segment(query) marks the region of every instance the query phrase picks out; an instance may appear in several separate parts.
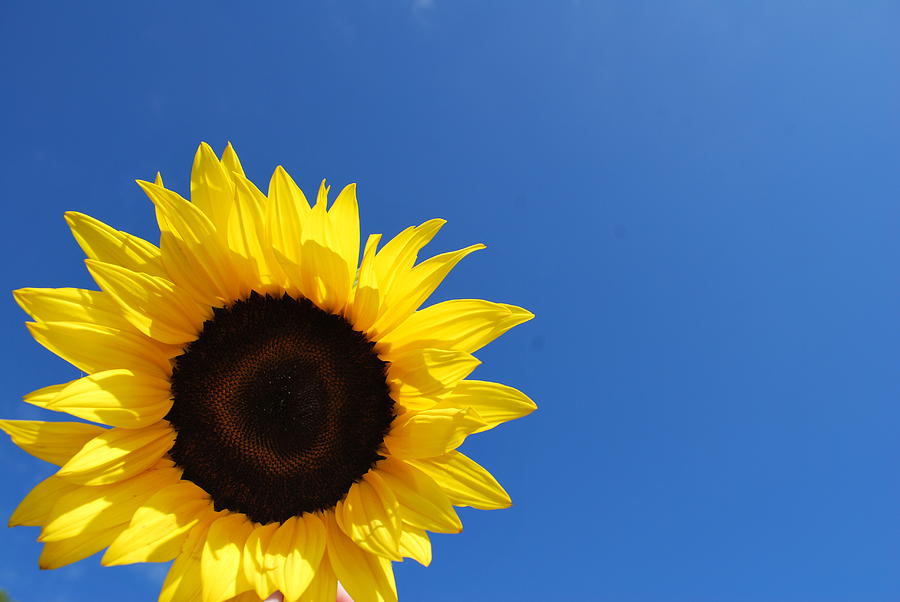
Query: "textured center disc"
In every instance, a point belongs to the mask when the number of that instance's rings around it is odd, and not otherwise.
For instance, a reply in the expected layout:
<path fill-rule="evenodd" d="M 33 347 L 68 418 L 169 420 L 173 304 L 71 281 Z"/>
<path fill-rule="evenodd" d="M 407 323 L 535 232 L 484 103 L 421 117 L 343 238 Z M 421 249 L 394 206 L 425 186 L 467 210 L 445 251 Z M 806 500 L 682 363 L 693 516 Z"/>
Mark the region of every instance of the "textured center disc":
<path fill-rule="evenodd" d="M 282 521 L 299 514 L 333 507 L 381 456 L 377 453 L 393 417 L 393 404 L 386 381 L 386 365 L 374 352 L 372 343 L 340 316 L 324 312 L 306 299 L 253 295 L 226 308 L 216 308 L 199 336 L 175 361 L 171 382 L 174 404 L 167 417 L 178 434 L 170 455 L 184 471 L 183 477 L 196 483 L 211 495 L 215 508 L 241 512 L 260 523 Z"/>

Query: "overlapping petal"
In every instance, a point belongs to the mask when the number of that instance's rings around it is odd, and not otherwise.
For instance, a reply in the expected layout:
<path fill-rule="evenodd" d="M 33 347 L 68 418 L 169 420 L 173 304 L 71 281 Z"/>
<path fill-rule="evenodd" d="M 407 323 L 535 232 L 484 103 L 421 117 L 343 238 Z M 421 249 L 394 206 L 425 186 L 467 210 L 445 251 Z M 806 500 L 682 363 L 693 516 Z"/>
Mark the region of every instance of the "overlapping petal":
<path fill-rule="evenodd" d="M 57 474 L 70 481 L 84 485 L 104 485 L 132 477 L 148 469 L 167 453 L 174 441 L 175 434 L 168 421 L 161 421 L 141 429 L 129 429 L 115 428 L 104 431 L 86 443 L 83 448 L 64 464 Z"/>
<path fill-rule="evenodd" d="M 241 569 L 242 552 L 245 541 L 253 529 L 253 524 L 243 514 L 226 514 L 217 519 L 210 525 L 201 555 L 202 602 L 222 602 L 237 595 L 246 589 L 243 584 L 247 582 Z"/>
<path fill-rule="evenodd" d="M 260 599 L 264 599 L 277 589 L 274 576 L 267 567 L 267 559 L 274 570 L 275 567 L 275 557 L 266 557 L 270 542 L 281 524 L 275 522 L 259 526 L 252 531 L 245 542 L 242 555 L 242 569 L 244 573 L 244 577 L 254 590 Z"/>
<path fill-rule="evenodd" d="M 86 373 L 94 373 L 107 370 L 126 369 L 167 379 L 171 372 L 170 358 L 178 354 L 178 348 L 173 348 L 163 353 L 159 347 L 148 345 L 146 337 L 137 333 L 100 325 L 80 322 L 28 322 L 27 326 L 35 340 L 54 353 Z"/>
<path fill-rule="evenodd" d="M 161 342 L 180 346 L 197 338 L 205 321 L 212 316 L 211 308 L 200 306 L 178 290 L 172 282 L 165 278 L 132 271 L 117 265 L 88 259 L 86 264 L 95 281 L 117 304 L 121 312 L 134 328 L 145 335 Z"/>
<path fill-rule="evenodd" d="M 452 506 L 448 497 L 431 477 L 407 463 L 393 458 L 388 458 L 378 463 L 378 473 L 398 500 L 403 521 L 419 528 L 437 532 L 454 533 L 462 531 L 462 524 Z"/>
<path fill-rule="evenodd" d="M 510 507 L 511 503 L 510 497 L 489 472 L 459 451 L 451 451 L 441 456 L 411 460 L 409 463 L 432 477 L 445 492 L 455 506 L 469 506 L 481 509 L 497 509 Z"/>
<path fill-rule="evenodd" d="M 213 221 L 199 208 L 176 193 L 148 182 L 138 181 L 140 185 L 156 207 L 157 217 L 161 232 L 162 259 L 168 276 L 175 284 L 188 292 L 199 305 L 210 307 L 219 306 L 229 301 L 239 298 L 241 290 L 240 282 L 233 277 L 234 267 L 223 237 L 219 234 Z"/>
<path fill-rule="evenodd" d="M 102 560 L 104 565 L 116 565 L 140 562 L 163 562 L 171 559 L 180 553 L 183 544 L 188 538 L 194 527 L 210 519 L 214 511 L 210 499 L 205 492 L 190 481 L 182 480 L 156 492 L 137 509 L 129 525 L 110 545 Z"/>
<path fill-rule="evenodd" d="M 134 513 L 141 504 L 159 489 L 175 483 L 180 479 L 181 471 L 176 469 L 167 461 L 161 461 L 152 469 L 143 472 L 130 479 L 111 484 L 94 487 L 76 487 L 54 498 L 54 503 L 39 540 L 45 542 L 62 540 L 80 535 L 89 530 L 101 530 L 120 525 L 124 528 L 130 521 Z"/>
<path fill-rule="evenodd" d="M 0 429 L 7 433 L 15 444 L 33 456 L 57 465 L 64 465 L 90 441 L 103 434 L 105 430 L 99 426 L 73 422 L 55 422 L 20 420 L 0 420 Z"/>
<path fill-rule="evenodd" d="M 19 504 L 11 516 L 8 523 L 10 527 L 17 526 L 42 526 L 49 522 L 54 505 L 59 497 L 81 488 L 81 486 L 54 475 L 47 478 L 34 487 Z"/>
<path fill-rule="evenodd" d="M 384 447 L 391 456 L 406 459 L 429 458 L 442 455 L 457 448 L 468 436 L 486 425 L 475 411 L 468 409 L 433 409 L 407 412 L 396 419 L 389 434 L 384 438 Z"/>
<path fill-rule="evenodd" d="M 206 513 L 190 530 L 168 572 L 157 602 L 168 602 L 197 601 L 201 600 L 202 592 L 201 558 L 209 528 L 218 515 Z"/>
<path fill-rule="evenodd" d="M 154 276 L 164 276 L 165 272 L 161 259 L 161 252 L 158 247 L 140 238 L 124 232 L 116 230 L 94 218 L 77 212 L 67 212 L 65 216 L 74 236 L 88 258 L 117 265 L 129 270 Z"/>
<path fill-rule="evenodd" d="M 79 322 L 112 328 L 121 331 L 129 332 L 134 330 L 132 325 L 122 314 L 118 306 L 111 296 L 101 292 L 75 288 L 25 288 L 14 291 L 14 298 L 23 309 L 38 322 Z"/>
<path fill-rule="evenodd" d="M 519 307 L 474 299 L 461 299 L 443 302 L 415 312 L 394 329 L 379 339 L 379 348 L 393 353 L 410 348 L 433 348 L 471 353 L 481 348 L 511 328 L 533 318 L 533 314 Z"/>
<path fill-rule="evenodd" d="M 335 521 L 333 513 L 326 513 L 325 520 L 328 555 L 337 578 L 343 585 L 355 602 L 397 602 L 396 585 L 390 559 L 366 552 L 347 537 Z"/>
<path fill-rule="evenodd" d="M 372 553 L 394 560 L 401 560 L 399 544 L 402 528 L 399 501 L 376 471 L 369 471 L 362 480 L 351 487 L 344 500 L 340 501 L 335 508 L 335 516 L 337 523 L 348 537 L 362 548 Z"/>
<path fill-rule="evenodd" d="M 165 379 L 124 369 L 102 371 L 65 384 L 39 390 L 26 397 L 26 401 L 57 411 L 65 412 L 84 419 L 126 429 L 143 427 L 159 422 L 171 408 L 172 403 L 169 382 Z"/>
<path fill-rule="evenodd" d="M 468 376 L 481 362 L 467 352 L 436 349 L 413 349 L 407 351 L 382 355 L 390 364 L 387 375 L 394 399 L 404 407 L 418 409 L 423 401 L 434 400 L 451 391 L 460 381 Z"/>
<path fill-rule="evenodd" d="M 476 411 L 480 419 L 486 424 L 475 432 L 482 432 L 500 424 L 529 414 L 536 409 L 536 405 L 528 396 L 514 388 L 499 383 L 473 380 L 464 380 L 457 383 L 455 387 L 436 404 L 434 408 L 454 408 L 459 409 L 470 408 Z"/>
<path fill-rule="evenodd" d="M 292 517 L 280 525 L 272 535 L 266 550 L 264 560 L 267 570 L 271 575 L 271 581 L 284 596 L 286 601 L 294 602 L 302 596 L 310 585 L 321 562 L 325 549 L 325 527 L 320 517 L 315 514 L 307 513 L 297 517 Z"/>

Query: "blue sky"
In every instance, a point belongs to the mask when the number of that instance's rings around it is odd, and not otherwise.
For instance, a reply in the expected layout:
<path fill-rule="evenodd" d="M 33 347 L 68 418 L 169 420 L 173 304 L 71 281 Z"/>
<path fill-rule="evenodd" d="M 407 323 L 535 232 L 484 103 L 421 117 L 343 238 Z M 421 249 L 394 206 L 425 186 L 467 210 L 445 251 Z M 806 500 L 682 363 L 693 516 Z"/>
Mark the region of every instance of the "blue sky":
<path fill-rule="evenodd" d="M 883 601 L 900 599 L 898 337 L 900 190 L 900 6 L 896 2 L 704 1 L 673 2 L 398 0 L 331 2 L 5 3 L 0 21 L 2 147 L 0 151 L 4 220 L 2 284 L 8 290 L 25 286 L 92 286 L 61 215 L 75 209 L 154 240 L 153 211 L 133 180 L 162 171 L 168 185 L 186 194 L 191 159 L 198 143 L 234 144 L 251 178 L 263 185 L 280 163 L 307 189 L 324 177 L 337 187 L 358 181 L 364 232 L 392 233 L 435 216 L 450 220 L 433 249 L 434 253 L 483 241 L 489 248 L 463 261 L 435 298 L 477 297 L 523 305 L 538 316 L 482 351 L 477 377 L 516 385 L 538 401 L 539 413 L 468 441 L 464 449 L 495 473 L 516 502 L 510 511 L 464 511 L 462 536 L 435 536 L 433 566 L 398 565 L 400 600 L 596 600 L 620 602 Z M 17 528 L 0 534 L 0 585 L 20 601 L 154 600 L 166 568 L 156 565 L 101 569 L 97 557 L 51 573 L 37 571 L 37 529 Z M 76 377 L 73 369 L 29 339 L 22 314 L 8 295 L 0 304 L 3 417 L 29 419 L 43 416 L 18 400 L 30 390 Z M 0 443 L 0 515 L 5 516 L 52 467 Z"/>

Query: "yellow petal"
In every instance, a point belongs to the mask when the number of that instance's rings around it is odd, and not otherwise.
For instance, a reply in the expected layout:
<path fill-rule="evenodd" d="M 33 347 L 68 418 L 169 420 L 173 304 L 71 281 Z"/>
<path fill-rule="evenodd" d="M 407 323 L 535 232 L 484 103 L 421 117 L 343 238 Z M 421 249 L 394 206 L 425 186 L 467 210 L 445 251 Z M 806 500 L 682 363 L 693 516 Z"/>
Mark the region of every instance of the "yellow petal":
<path fill-rule="evenodd" d="M 115 229 L 89 216 L 76 212 L 67 212 L 65 216 L 74 236 L 88 258 L 114 264 L 133 271 L 158 276 L 164 276 L 165 272 L 162 265 L 160 249 L 143 239 Z"/>
<path fill-rule="evenodd" d="M 294 602 L 306 591 L 314 577 L 325 549 L 325 529 L 320 517 L 308 513 L 298 517 L 292 517 L 283 523 L 271 538 L 266 554 L 266 562 L 273 566 L 272 575 L 275 586 L 283 593 L 286 602 Z"/>
<path fill-rule="evenodd" d="M 362 480 L 352 485 L 345 498 L 335 506 L 335 518 L 346 535 L 362 548 L 374 554 L 394 560 L 401 560 L 399 541 L 401 530 L 400 508 L 396 497 L 375 471 L 369 471 Z"/>
<path fill-rule="evenodd" d="M 238 586 L 239 577 L 243 582 L 243 575 L 241 571 L 241 557 L 244 544 L 254 525 L 242 514 L 235 513 L 222 516 L 211 524 L 201 556 L 201 567 L 203 602 L 221 602 L 240 593 Z"/>
<path fill-rule="evenodd" d="M 466 256 L 475 251 L 486 248 L 483 244 L 477 244 L 463 249 L 438 255 L 422 262 L 393 283 L 385 298 L 383 311 L 373 327 L 371 334 L 377 339 L 381 338 L 406 319 L 428 298 L 455 265 Z"/>
<path fill-rule="evenodd" d="M 152 466 L 173 446 L 175 433 L 168 422 L 163 420 L 153 425 L 136 430 L 115 428 L 103 432 L 86 443 L 83 448 L 64 465 L 57 474 L 73 482 L 85 485 L 103 485 L 126 479 L 142 472 Z"/>
<path fill-rule="evenodd" d="M 382 358 L 390 363 L 388 371 L 388 380 L 393 392 L 398 395 L 397 401 L 404 403 L 400 397 L 438 396 L 451 390 L 480 364 L 479 360 L 466 352 L 435 349 L 414 349 L 398 353 L 381 354 Z"/>
<path fill-rule="evenodd" d="M 320 182 L 320 186 L 317 195 L 316 204 L 314 208 L 318 207 L 323 210 L 325 210 L 328 201 L 327 198 L 331 187 L 328 185 L 326 185 L 326 180 L 324 179 Z"/>
<path fill-rule="evenodd" d="M 97 291 L 73 288 L 46 289 L 42 288 L 25 288 L 14 291 L 14 297 L 23 310 L 38 322 L 83 322 L 130 332 L 136 330 L 122 315 L 119 307 L 110 295 Z"/>
<path fill-rule="evenodd" d="M 82 486 L 72 483 L 54 475 L 44 480 L 32 489 L 19 504 L 9 520 L 9 526 L 42 526 L 49 522 L 54 505 L 60 497 L 74 490 L 82 488 Z"/>
<path fill-rule="evenodd" d="M 283 571 L 283 579 L 279 587 L 288 602 L 296 601 L 307 590 L 316 574 L 325 550 L 325 528 L 323 522 L 317 515 L 306 513 L 299 517 L 294 534 L 294 541 L 289 553 L 285 559 Z"/>
<path fill-rule="evenodd" d="M 497 509 L 510 507 L 511 503 L 509 496 L 489 472 L 468 457 L 456 451 L 452 451 L 443 456 L 417 460 L 409 460 L 410 464 L 420 469 L 433 478 L 446 493 L 453 504 L 459 506 L 470 506 L 481 509 Z"/>
<path fill-rule="evenodd" d="M 38 288 L 25 288 L 13 292 L 14 296 L 18 304 L 38 322 L 82 322 L 129 333 L 137 337 L 145 348 L 158 349 L 160 354 L 166 357 L 173 357 L 181 352 L 180 347 L 174 347 L 141 335 L 123 315 L 121 309 L 112 296 L 102 292 L 73 288 L 46 289 Z"/>
<path fill-rule="evenodd" d="M 431 477 L 410 465 L 394 458 L 388 458 L 376 464 L 378 473 L 396 496 L 400 504 L 401 514 L 404 521 L 416 527 L 442 533 L 459 533 L 462 529 L 462 525 L 448 497 Z"/>
<path fill-rule="evenodd" d="M 99 426 L 73 422 L 55 422 L 16 420 L 0 420 L 0 429 L 7 433 L 15 444 L 33 456 L 57 465 L 64 465 L 83 448 L 90 440 L 108 431 Z"/>
<path fill-rule="evenodd" d="M 331 566 L 327 551 L 326 551 L 321 560 L 310 585 L 299 599 L 298 602 L 334 602 L 337 587 L 337 579 Z"/>
<path fill-rule="evenodd" d="M 400 549 L 403 556 L 412 558 L 424 566 L 428 566 L 432 559 L 432 550 L 430 541 L 425 531 L 405 524 L 400 541 Z"/>
<path fill-rule="evenodd" d="M 350 266 L 338 248 L 337 233 L 329 215 L 326 211 L 327 197 L 327 189 L 323 181 L 316 204 L 302 222 L 300 260 L 299 269 L 289 264 L 285 269 L 298 269 L 301 292 L 320 308 L 333 313 L 340 313 L 349 299 L 352 279 L 348 274 L 355 274 L 356 265 Z"/>
<path fill-rule="evenodd" d="M 368 237 L 363 254 L 363 258 L 361 262 L 356 285 L 352 298 L 345 312 L 347 318 L 356 330 L 363 332 L 369 329 L 377 318 L 380 304 L 380 294 L 373 264 L 376 248 L 381 238 L 381 234 L 373 234 Z"/>
<path fill-rule="evenodd" d="M 108 485 L 92 487 L 79 487 L 57 497 L 49 519 L 42 531 L 39 541 L 59 541 L 80 535 L 87 531 L 103 530 L 118 525 L 122 525 L 122 531 L 128 525 L 138 507 L 159 489 L 177 482 L 180 477 L 181 471 L 173 467 L 170 462 L 162 461 L 158 467 L 121 482 Z"/>
<path fill-rule="evenodd" d="M 273 584 L 273 589 L 277 589 L 284 580 L 284 559 L 290 552 L 290 548 L 294 538 L 294 532 L 296 528 L 297 517 L 290 517 L 278 526 L 271 537 L 263 557 L 263 565 L 267 575 L 267 582 Z"/>
<path fill-rule="evenodd" d="M 308 202 L 302 191 L 282 167 L 278 165 L 273 174 L 269 188 L 269 201 L 266 218 L 272 246 L 285 261 L 284 263 L 291 266 L 300 266 L 300 248 L 302 240 L 301 226 L 310 211 Z M 298 273 L 285 269 L 289 285 L 299 286 L 301 277 Z"/>
<path fill-rule="evenodd" d="M 48 409 L 65 412 L 84 419 L 127 429 L 141 428 L 157 422 L 167 414 L 172 405 L 170 386 L 168 380 L 127 370 L 107 370 L 77 380 L 55 389 L 56 393 L 45 405 Z M 38 394 L 44 399 L 43 389 L 26 397 L 26 401 L 33 403 L 31 396 Z"/>
<path fill-rule="evenodd" d="M 228 142 L 221 158 L 221 162 L 226 171 L 230 175 L 234 172 L 244 177 L 245 174 L 239 159 L 230 141 Z"/>
<path fill-rule="evenodd" d="M 212 316 L 211 308 L 199 306 L 177 289 L 174 284 L 165 278 L 138 273 L 114 265 L 86 259 L 88 269 L 95 280 L 118 304 L 127 320 L 140 332 L 163 343 L 178 345 L 195 340 L 201 331 L 204 321 Z"/>
<path fill-rule="evenodd" d="M 392 288 L 395 282 L 405 277 L 416 261 L 419 252 L 437 233 L 447 221 L 440 219 L 432 219 L 418 226 L 407 228 L 392 239 L 376 254 L 374 267 L 378 281 L 386 291 Z"/>
<path fill-rule="evenodd" d="M 221 236 L 217 231 L 216 227 L 203 211 L 174 192 L 156 186 L 148 182 L 138 181 L 140 185 L 156 207 L 161 234 L 161 246 L 163 262 L 170 280 L 183 289 L 201 306 L 216 306 L 238 298 L 240 291 L 239 282 L 232 277 L 234 267 L 231 262 L 229 253 L 224 243 L 224 234 L 227 221 L 223 223 Z"/>
<path fill-rule="evenodd" d="M 325 517 L 328 557 L 336 575 L 355 602 L 397 602 L 396 586 L 390 560 L 367 552 L 361 548 L 343 533 L 336 523 L 333 513 L 326 513 Z"/>
<path fill-rule="evenodd" d="M 56 569 L 91 556 L 106 547 L 121 533 L 123 525 L 116 525 L 103 530 L 93 531 L 88 531 L 77 536 L 60 541 L 46 542 L 38 561 L 40 569 Z"/>
<path fill-rule="evenodd" d="M 158 602 L 200 601 L 202 588 L 201 563 L 201 557 L 209 527 L 213 521 L 219 517 L 218 513 L 207 513 L 190 531 L 167 575 L 162 587 Z"/>
<path fill-rule="evenodd" d="M 170 358 L 180 353 L 174 347 L 171 354 L 161 353 L 160 348 L 147 344 L 147 338 L 140 334 L 122 331 L 108 327 L 77 322 L 30 322 L 26 324 L 33 337 L 42 345 L 86 373 L 94 373 L 106 370 L 122 368 L 167 379 L 171 373 Z"/>
<path fill-rule="evenodd" d="M 280 523 L 270 523 L 255 528 L 248 537 L 243 548 L 242 561 L 242 568 L 245 578 L 253 587 L 260 599 L 264 599 L 277 589 L 273 581 L 269 576 L 265 564 L 266 551 L 273 536 L 279 527 Z"/>
<path fill-rule="evenodd" d="M 360 232 L 358 206 L 356 195 L 356 184 L 350 184 L 341 191 L 327 214 L 326 242 L 328 247 L 340 257 L 339 267 L 343 268 L 344 274 L 335 274 L 333 285 L 338 294 L 342 296 L 338 304 L 338 310 L 342 309 L 348 298 L 357 270 L 359 258 Z"/>
<path fill-rule="evenodd" d="M 178 554 L 191 529 L 203 520 L 208 519 L 213 510 L 211 501 L 205 492 L 190 481 L 182 480 L 160 490 L 148 499 L 135 513 L 127 529 L 112 542 L 102 560 L 103 565 L 118 565 L 139 562 L 162 562 L 170 560 Z"/>
<path fill-rule="evenodd" d="M 31 404 L 39 407 L 46 408 L 56 399 L 63 390 L 75 381 L 65 383 L 47 386 L 32 392 L 24 396 L 24 401 Z"/>
<path fill-rule="evenodd" d="M 389 433 L 384 440 L 384 445 L 390 455 L 401 459 L 428 458 L 444 454 L 462 444 L 466 437 L 485 425 L 473 410 L 441 409 L 430 409 L 419 411 L 410 411 L 396 418 Z"/>
<path fill-rule="evenodd" d="M 479 428 L 476 432 L 487 430 L 507 421 L 522 417 L 529 414 L 536 409 L 536 404 L 529 398 L 521 392 L 511 387 L 497 383 L 473 380 L 465 380 L 458 383 L 453 390 L 438 403 L 435 408 L 473 408 L 485 423 L 483 427 Z"/>
<path fill-rule="evenodd" d="M 234 174 L 235 188 L 235 199 L 232 212 L 229 218 L 227 234 L 228 243 L 242 264 L 244 284 L 248 293 L 251 288 L 263 292 L 276 292 L 284 286 L 284 274 L 273 253 L 269 234 L 266 229 L 266 214 L 269 201 L 250 181 L 238 174 Z"/>
<path fill-rule="evenodd" d="M 373 329 L 373 325 L 380 316 L 389 309 L 392 299 L 397 298 L 392 292 L 393 286 L 407 276 L 417 258 L 419 250 L 432 239 L 446 221 L 435 219 L 416 227 L 408 228 L 386 243 L 384 247 L 376 253 L 376 247 L 382 235 L 369 236 L 352 304 L 348 311 L 355 328 L 368 333 L 373 340 L 378 338 L 378 332 Z"/>
<path fill-rule="evenodd" d="M 233 184 L 230 176 L 210 146 L 205 142 L 200 144 L 195 156 L 191 176 L 190 188 L 191 192 L 191 202 L 204 212 L 216 229 L 224 232 L 226 228 L 233 198 Z"/>
<path fill-rule="evenodd" d="M 511 328 L 533 318 L 533 314 L 515 306 L 474 299 L 461 299 L 442 302 L 414 313 L 379 341 L 379 347 L 394 353 L 409 348 L 434 348 L 471 353 L 479 349 Z"/>

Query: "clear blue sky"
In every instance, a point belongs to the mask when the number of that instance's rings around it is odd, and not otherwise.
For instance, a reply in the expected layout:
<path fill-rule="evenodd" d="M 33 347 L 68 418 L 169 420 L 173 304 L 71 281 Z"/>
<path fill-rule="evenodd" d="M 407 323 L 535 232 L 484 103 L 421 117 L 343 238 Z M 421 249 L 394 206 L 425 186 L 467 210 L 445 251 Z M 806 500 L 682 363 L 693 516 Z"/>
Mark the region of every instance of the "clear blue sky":
<path fill-rule="evenodd" d="M 153 240 L 153 211 L 133 181 L 161 170 L 169 185 L 185 193 L 193 151 L 202 139 L 219 149 L 232 140 L 252 178 L 264 185 L 279 162 L 305 186 L 358 182 L 364 231 L 390 234 L 434 216 L 450 220 L 434 252 L 483 241 L 490 248 L 465 260 L 437 297 L 479 297 L 523 305 L 538 317 L 484 350 L 476 376 L 516 385 L 538 401 L 540 412 L 469 441 L 464 448 L 495 473 L 515 499 L 511 511 L 463 511 L 463 536 L 434 536 L 435 560 L 428 570 L 409 563 L 396 567 L 402 601 L 808 602 L 900 600 L 900 379 L 898 345 L 900 334 L 900 4 L 875 1 L 607 1 L 332 0 L 318 2 L 4 3 L 0 20 L 2 147 L 2 286 L 92 286 L 61 214 L 76 209 Z M 20 602 L 91 601 L 111 592 L 121 602 L 154 600 L 165 569 L 154 565 L 101 570 L 97 557 L 51 573 L 37 571 L 37 529 L 19 528 L 0 533 L 0 584 Z M 31 341 L 10 295 L 0 303 L 3 364 L 1 415 L 16 419 L 42 416 L 18 400 L 26 391 L 73 378 L 73 369 Z M 4 441 L 0 443 L 0 515 L 6 517 L 29 488 L 52 471 Z"/>

